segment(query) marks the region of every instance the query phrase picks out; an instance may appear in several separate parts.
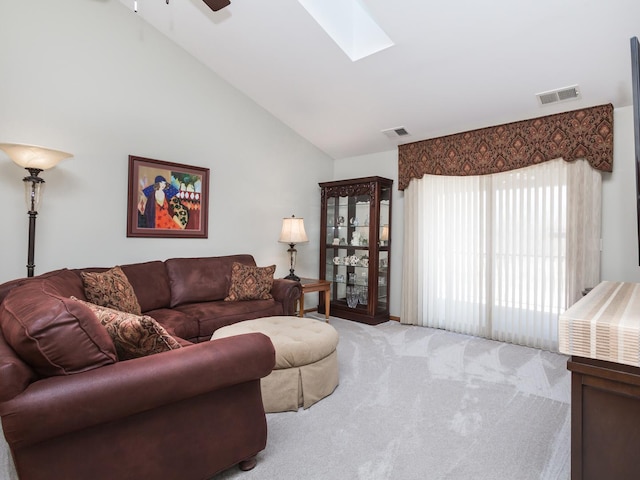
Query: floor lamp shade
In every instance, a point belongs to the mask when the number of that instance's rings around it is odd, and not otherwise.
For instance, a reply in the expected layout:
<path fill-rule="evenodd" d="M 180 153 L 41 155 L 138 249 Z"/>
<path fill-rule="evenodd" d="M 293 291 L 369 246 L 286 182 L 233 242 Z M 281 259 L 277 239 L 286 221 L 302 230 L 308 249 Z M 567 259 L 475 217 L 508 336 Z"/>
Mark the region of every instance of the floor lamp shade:
<path fill-rule="evenodd" d="M 40 172 L 54 167 L 62 160 L 71 157 L 72 154 L 60 151 L 37 146 L 9 143 L 0 143 L 0 147 L 14 163 L 28 170 L 29 175 L 23 179 L 25 187 L 25 194 L 28 211 L 29 219 L 28 259 L 27 266 L 27 276 L 32 277 L 34 273 L 35 228 L 36 222 L 37 210 L 41 201 L 43 188 L 45 182 L 39 175 Z"/>
<path fill-rule="evenodd" d="M 57 165 L 62 160 L 71 157 L 73 154 L 37 146 L 8 143 L 0 143 L 0 147 L 9 157 L 16 164 L 27 169 L 47 170 Z"/>
<path fill-rule="evenodd" d="M 290 255 L 290 274 L 284 278 L 299 281 L 299 277 L 294 274 L 297 251 L 295 248 L 295 244 L 308 242 L 308 238 L 305 231 L 303 218 L 296 218 L 293 214 L 292 217 L 283 219 L 282 227 L 279 239 L 279 242 L 291 245 L 288 251 Z"/>

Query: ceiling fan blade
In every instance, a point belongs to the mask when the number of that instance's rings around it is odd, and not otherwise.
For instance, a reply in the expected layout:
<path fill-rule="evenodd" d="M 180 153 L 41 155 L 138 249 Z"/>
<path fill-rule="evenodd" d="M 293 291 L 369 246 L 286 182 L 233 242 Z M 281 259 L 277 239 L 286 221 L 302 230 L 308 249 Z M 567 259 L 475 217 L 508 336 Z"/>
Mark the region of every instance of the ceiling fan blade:
<path fill-rule="evenodd" d="M 230 4 L 230 0 L 203 0 L 206 5 L 214 11 L 218 11 L 227 6 Z"/>

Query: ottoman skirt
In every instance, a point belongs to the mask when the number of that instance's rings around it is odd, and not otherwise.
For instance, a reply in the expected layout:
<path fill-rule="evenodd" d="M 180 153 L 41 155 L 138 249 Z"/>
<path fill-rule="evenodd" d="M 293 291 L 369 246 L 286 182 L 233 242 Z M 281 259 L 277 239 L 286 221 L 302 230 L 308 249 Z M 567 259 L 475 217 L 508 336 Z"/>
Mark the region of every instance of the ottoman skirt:
<path fill-rule="evenodd" d="M 276 364 L 272 373 L 260 381 L 265 412 L 269 413 L 287 411 L 297 411 L 299 407 L 308 408 L 334 391 L 339 382 L 337 353 L 338 333 L 330 324 L 302 317 L 274 316 L 245 321 L 215 330 L 211 340 L 241 334 L 260 332 L 270 337 L 276 352 Z"/>

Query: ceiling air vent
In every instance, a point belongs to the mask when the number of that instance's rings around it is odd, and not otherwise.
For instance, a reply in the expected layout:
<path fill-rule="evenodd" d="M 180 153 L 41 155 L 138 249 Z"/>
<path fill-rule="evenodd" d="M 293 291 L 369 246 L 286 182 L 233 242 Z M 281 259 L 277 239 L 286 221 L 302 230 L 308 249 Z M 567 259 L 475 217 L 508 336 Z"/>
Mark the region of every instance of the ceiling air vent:
<path fill-rule="evenodd" d="M 565 87 L 560 89 L 544 92 L 536 94 L 540 105 L 547 105 L 553 103 L 562 102 L 581 98 L 580 92 L 577 84 L 569 87 Z"/>
<path fill-rule="evenodd" d="M 399 137 L 411 135 L 408 132 L 405 127 L 396 127 L 394 128 L 393 128 L 382 130 L 382 133 L 388 137 L 394 139 Z"/>

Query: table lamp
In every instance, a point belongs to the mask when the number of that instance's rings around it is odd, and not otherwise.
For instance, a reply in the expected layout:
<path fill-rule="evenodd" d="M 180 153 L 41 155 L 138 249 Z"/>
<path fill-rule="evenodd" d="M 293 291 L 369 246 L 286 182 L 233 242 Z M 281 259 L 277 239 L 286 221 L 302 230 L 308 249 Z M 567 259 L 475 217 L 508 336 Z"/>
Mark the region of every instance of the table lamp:
<path fill-rule="evenodd" d="M 289 218 L 284 218 L 283 220 L 281 233 L 278 241 L 282 243 L 287 243 L 291 247 L 287 250 L 290 255 L 290 274 L 283 278 L 298 281 L 301 279 L 293 273 L 295 268 L 297 250 L 295 248 L 295 244 L 308 242 L 308 238 L 305 231 L 303 218 L 296 218 L 294 214 Z"/>

